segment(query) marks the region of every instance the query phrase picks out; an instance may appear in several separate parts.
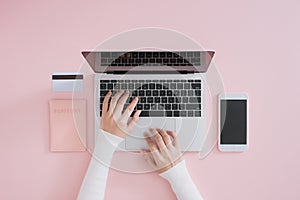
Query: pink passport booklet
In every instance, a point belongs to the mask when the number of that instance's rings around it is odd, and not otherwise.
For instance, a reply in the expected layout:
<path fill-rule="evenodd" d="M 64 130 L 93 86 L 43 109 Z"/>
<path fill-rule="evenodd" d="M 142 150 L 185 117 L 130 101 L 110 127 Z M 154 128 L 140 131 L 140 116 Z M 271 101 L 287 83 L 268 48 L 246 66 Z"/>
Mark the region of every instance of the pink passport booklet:
<path fill-rule="evenodd" d="M 49 100 L 50 116 L 50 151 L 56 152 L 59 151 L 85 151 L 86 141 L 86 100 L 73 100 L 70 99 L 66 100 Z"/>

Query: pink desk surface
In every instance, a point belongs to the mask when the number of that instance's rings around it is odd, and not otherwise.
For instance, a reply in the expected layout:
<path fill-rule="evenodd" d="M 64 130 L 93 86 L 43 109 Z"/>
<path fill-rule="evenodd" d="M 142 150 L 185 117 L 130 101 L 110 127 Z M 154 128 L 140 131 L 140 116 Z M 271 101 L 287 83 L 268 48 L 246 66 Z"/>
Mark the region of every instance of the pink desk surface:
<path fill-rule="evenodd" d="M 222 76 L 226 91 L 231 92 L 247 91 L 251 99 L 250 114 L 250 150 L 243 153 L 221 153 L 215 148 L 210 156 L 204 160 L 198 160 L 195 154 L 184 155 L 190 172 L 205 199 L 299 199 L 300 165 L 299 157 L 300 149 L 299 119 L 300 113 L 300 63 L 299 59 L 300 45 L 299 39 L 300 31 L 300 3 L 294 0 L 280 1 L 264 0 L 240 1 L 236 0 L 222 1 L 140 1 L 136 0 L 122 1 L 89 0 L 85 1 L 15 1 L 3 0 L 0 7 L 0 51 L 1 67 L 0 146 L 0 199 L 61 200 L 75 199 L 90 158 L 88 153 L 49 153 L 48 99 L 52 99 L 50 73 L 57 71 L 77 71 L 83 61 L 79 51 L 87 49 L 92 49 L 105 39 L 112 35 L 128 29 L 145 26 L 158 26 L 177 30 L 190 36 L 208 49 L 216 49 L 215 61 Z M 108 181 L 106 199 L 175 199 L 168 184 L 155 174 L 134 175 L 121 173 L 111 170 Z"/>

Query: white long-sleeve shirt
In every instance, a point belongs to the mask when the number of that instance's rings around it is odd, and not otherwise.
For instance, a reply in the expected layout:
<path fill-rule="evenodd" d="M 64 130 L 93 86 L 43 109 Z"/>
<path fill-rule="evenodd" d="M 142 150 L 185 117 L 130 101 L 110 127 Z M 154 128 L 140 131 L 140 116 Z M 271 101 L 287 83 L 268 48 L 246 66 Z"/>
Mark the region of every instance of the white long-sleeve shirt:
<path fill-rule="evenodd" d="M 94 151 L 88 168 L 84 179 L 82 183 L 80 191 L 78 195 L 78 200 L 103 200 L 104 198 L 109 168 L 112 158 L 114 152 L 118 146 L 124 139 L 113 135 L 105 131 L 101 130 L 96 134 Z M 168 170 L 159 175 L 167 180 L 168 180 L 178 199 L 179 200 L 203 200 L 197 188 L 193 182 L 190 176 L 186 167 L 185 161 L 184 160 L 179 163 Z"/>

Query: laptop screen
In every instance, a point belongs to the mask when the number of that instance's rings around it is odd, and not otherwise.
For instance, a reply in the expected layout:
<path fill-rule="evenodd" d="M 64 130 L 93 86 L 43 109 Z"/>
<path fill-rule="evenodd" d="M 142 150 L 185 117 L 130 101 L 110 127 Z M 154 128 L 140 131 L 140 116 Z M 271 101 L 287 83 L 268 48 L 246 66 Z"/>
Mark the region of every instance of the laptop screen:
<path fill-rule="evenodd" d="M 123 73 L 130 72 L 147 72 L 151 71 L 162 72 L 171 72 L 169 71 L 178 72 L 198 72 L 203 73 L 207 71 L 215 52 L 213 51 L 173 51 L 175 52 L 167 51 L 101 51 L 85 51 L 81 53 L 84 56 L 88 63 L 95 73 L 112 72 L 119 72 Z"/>

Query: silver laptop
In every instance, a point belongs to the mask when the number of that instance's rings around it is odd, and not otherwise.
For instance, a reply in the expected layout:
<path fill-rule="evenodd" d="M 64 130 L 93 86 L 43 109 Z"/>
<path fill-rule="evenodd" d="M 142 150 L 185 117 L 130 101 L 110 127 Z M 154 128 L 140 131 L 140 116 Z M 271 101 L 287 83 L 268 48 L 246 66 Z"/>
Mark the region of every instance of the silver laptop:
<path fill-rule="evenodd" d="M 134 110 L 142 110 L 139 120 L 133 131 L 119 147 L 125 150 L 136 151 L 142 149 L 148 149 L 147 145 L 142 134 L 150 128 L 161 128 L 174 131 L 177 135 L 180 143 L 180 147 L 182 151 L 200 151 L 205 139 L 206 131 L 206 106 L 205 102 L 206 86 L 205 74 L 209 66 L 214 55 L 214 51 L 170 51 L 148 50 L 140 50 L 138 51 L 87 51 L 81 52 L 95 73 L 94 101 L 95 113 L 95 128 L 98 129 L 101 116 L 102 102 L 106 94 L 110 89 L 114 93 L 121 89 L 130 91 L 131 96 L 126 103 L 125 107 L 130 103 L 134 96 L 139 96 L 139 102 Z"/>

